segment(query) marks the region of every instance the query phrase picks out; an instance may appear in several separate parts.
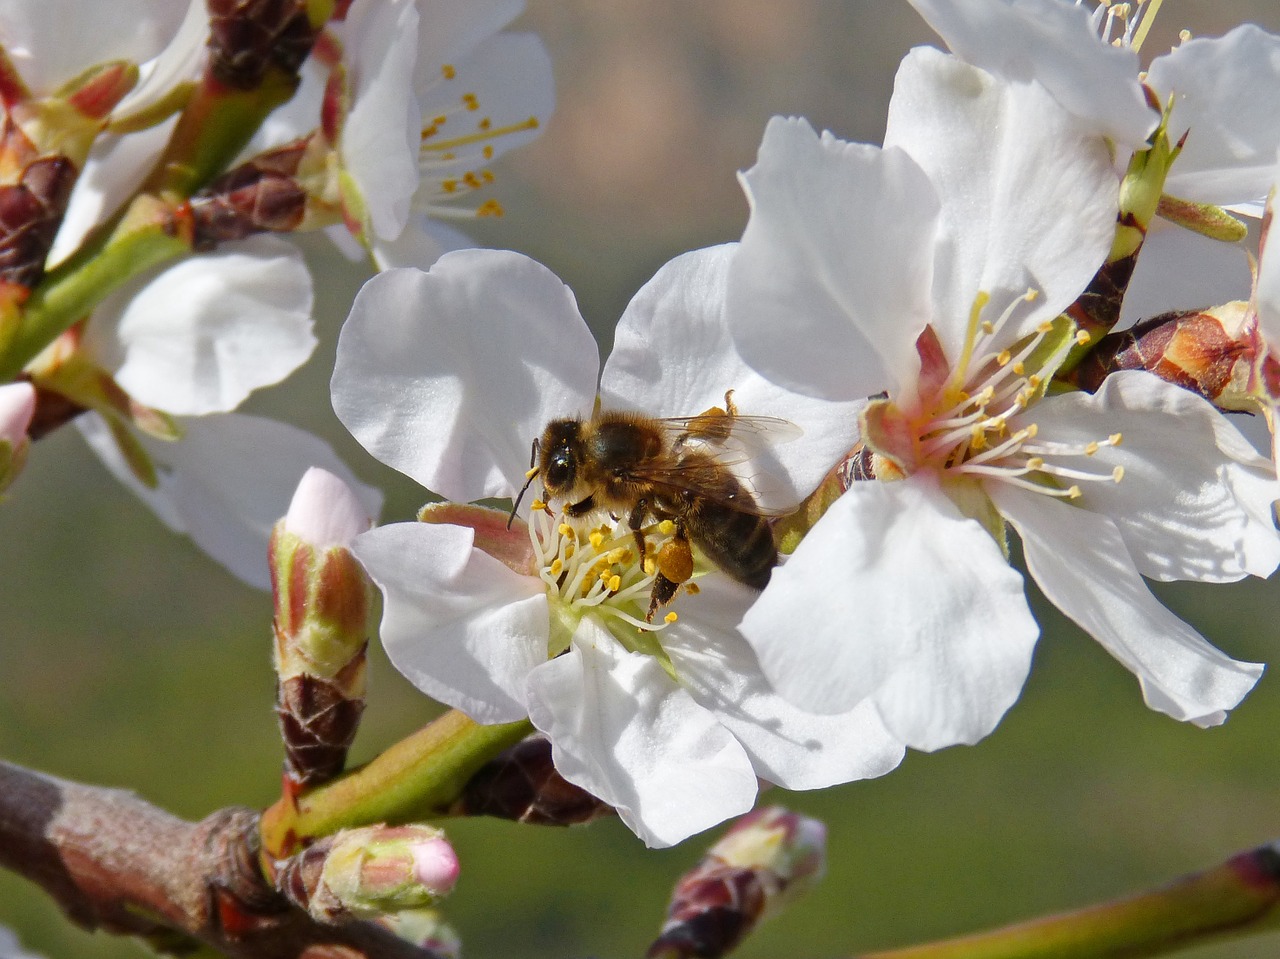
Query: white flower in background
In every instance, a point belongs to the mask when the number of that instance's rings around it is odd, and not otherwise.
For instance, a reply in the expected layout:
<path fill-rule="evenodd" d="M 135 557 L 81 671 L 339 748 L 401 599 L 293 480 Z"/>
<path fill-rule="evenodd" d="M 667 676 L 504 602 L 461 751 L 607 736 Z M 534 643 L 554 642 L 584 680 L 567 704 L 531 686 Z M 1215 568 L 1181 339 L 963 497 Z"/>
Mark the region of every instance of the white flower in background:
<path fill-rule="evenodd" d="M 363 534 L 352 547 L 385 596 L 381 636 L 393 663 L 421 690 L 487 724 L 529 718 L 549 736 L 560 773 L 617 808 L 624 821 L 650 845 L 669 845 L 751 807 L 759 776 L 793 788 L 812 788 L 883 773 L 896 765 L 903 753 L 867 705 L 838 716 L 812 716 L 789 705 L 765 685 L 753 653 L 733 627 L 756 594 L 715 569 L 707 570 L 671 604 L 671 622 L 643 623 L 654 573 L 641 569 L 627 518 L 572 525 L 527 502 L 508 534 L 505 514 L 447 503 L 427 508 L 426 522 L 394 524 Z M 356 438 L 378 458 L 458 504 L 487 497 L 513 497 L 526 481 L 531 442 L 553 418 L 590 416 L 597 397 L 598 350 L 567 288 L 546 269 L 519 254 L 478 250 L 447 253 L 429 271 L 389 270 L 366 283 L 341 334 L 333 383 L 334 409 Z M 636 295 L 618 326 L 614 350 L 598 383 L 602 409 L 639 409 L 653 416 L 693 415 L 721 403 L 731 387 L 739 409 L 829 425 L 788 443 L 771 485 L 756 476 L 765 504 L 793 503 L 816 483 L 840 450 L 831 419 L 843 413 L 781 391 L 749 373 L 733 350 L 722 320 L 723 287 L 731 246 L 690 253 L 669 263 Z"/>
<path fill-rule="evenodd" d="M 243 416 L 227 416 L 255 390 L 279 382 L 307 360 L 314 347 L 311 278 L 297 249 L 276 237 L 254 237 L 146 274 L 105 299 L 88 321 L 78 349 L 82 356 L 109 374 L 133 402 L 176 418 L 179 438 L 165 441 L 129 430 L 156 472 L 154 488 L 142 482 L 102 416 L 94 411 L 77 418 L 77 426 L 106 465 L 175 531 L 189 534 L 196 544 L 248 584 L 269 589 L 266 547 L 271 525 L 283 514 L 300 477 L 312 465 L 324 467 L 354 485 L 356 481 L 325 442 L 285 424 Z M 365 486 L 359 489 L 370 514 L 377 514 L 381 495 Z"/>
<path fill-rule="evenodd" d="M 501 214 L 501 206 L 492 198 L 479 203 L 467 201 L 494 181 L 488 166 L 505 152 L 538 137 L 555 104 L 550 59 L 537 36 L 502 31 L 523 10 L 523 0 L 356 0 L 344 20 L 330 26 L 342 54 L 349 108 L 338 129 L 337 150 L 345 178 L 342 186 L 347 225 L 367 243 L 379 268 L 403 265 L 426 267 L 444 251 L 472 245 L 465 237 L 440 221 Z M 320 118 L 329 73 L 313 58 L 303 69 L 303 85 L 295 99 L 270 117 L 252 147 L 257 150 L 309 134 Z M 330 235 L 348 252 L 356 253 L 345 230 L 333 228 Z"/>
<path fill-rule="evenodd" d="M 741 626 L 777 688 L 809 708 L 837 710 L 872 700 L 893 735 L 920 749 L 975 741 L 988 733 L 1021 691 L 1038 631 L 1003 549 L 1006 521 L 1021 535 L 1028 568 L 1045 594 L 1138 676 L 1151 707 L 1200 724 L 1215 724 L 1251 689 L 1262 667 L 1228 659 L 1155 601 L 1141 577 L 1221 582 L 1273 571 L 1280 554 L 1270 508 L 1280 491 L 1267 464 L 1208 402 L 1146 374 L 1119 374 L 1097 394 L 1045 395 L 1045 388 L 1072 339 L 1062 312 L 1087 284 L 1110 248 L 1118 182 L 1102 143 L 1036 84 L 1008 83 L 926 47 L 910 53 L 899 70 L 883 149 L 816 136 L 803 121 L 771 121 L 756 166 L 744 176 L 752 214 L 729 277 L 727 313 L 741 354 L 767 377 L 801 392 L 842 402 L 881 395 L 844 428 L 849 448 L 860 439 L 878 482 L 853 481 L 776 574 Z"/>
<path fill-rule="evenodd" d="M 92 66 L 116 60 L 145 64 L 166 52 L 166 67 L 176 52 L 175 42 L 184 50 L 190 47 L 190 38 L 180 29 L 193 11 L 203 13 L 204 0 L 193 0 L 186 4 L 169 0 L 114 0 L 110 3 L 85 3 L 80 0 L 0 0 L 0 44 L 33 95 L 48 95 Z"/>
<path fill-rule="evenodd" d="M 1266 91 L 1280 90 L 1280 38 L 1252 24 L 1240 25 L 1221 37 L 1189 39 L 1167 54 L 1155 57 L 1143 77 L 1136 49 L 1150 24 L 1145 5 L 1101 4 L 1092 11 L 1066 0 L 909 0 L 954 52 L 968 62 L 1009 80 L 1041 83 L 1064 109 L 1127 150 L 1142 150 L 1159 117 L 1144 99 L 1143 82 L 1162 106 L 1172 100 L 1169 128 L 1170 140 L 1187 139 L 1166 180 L 1164 193 L 1181 199 L 1222 206 L 1253 217 L 1260 216 L 1280 138 L 1280 112 Z M 1211 305 L 1248 297 L 1251 279 L 1248 260 L 1239 246 L 1214 240 L 1155 221 L 1125 298 L 1122 324 L 1171 310 Z M 1128 163 L 1129 151 L 1120 152 L 1118 164 Z M 1116 18 L 1122 8 L 1131 19 Z"/>
<path fill-rule="evenodd" d="M 0 959 L 43 959 L 41 957 L 24 949 L 19 939 L 8 927 L 0 926 Z"/>
<path fill-rule="evenodd" d="M 155 468 L 157 484 L 149 488 L 136 477 L 102 417 L 90 412 L 75 420 L 83 436 L 111 472 L 132 491 L 174 532 L 188 535 L 198 547 L 247 585 L 264 590 L 271 589 L 267 547 L 273 525 L 285 514 L 301 478 L 314 466 L 336 475 L 356 493 L 366 516 L 377 516 L 381 507 L 381 492 L 358 481 L 325 441 L 283 422 L 235 413 L 177 418 L 182 435 L 179 441 L 163 441 L 143 435 L 138 438 Z"/>

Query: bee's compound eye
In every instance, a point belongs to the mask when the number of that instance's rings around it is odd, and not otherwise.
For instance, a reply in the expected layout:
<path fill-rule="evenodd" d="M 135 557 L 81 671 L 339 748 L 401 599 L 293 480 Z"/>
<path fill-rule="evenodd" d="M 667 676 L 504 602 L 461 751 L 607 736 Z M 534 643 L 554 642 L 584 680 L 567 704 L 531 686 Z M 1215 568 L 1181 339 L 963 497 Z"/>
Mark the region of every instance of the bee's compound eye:
<path fill-rule="evenodd" d="M 574 464 L 569 449 L 560 449 L 552 453 L 547 462 L 544 478 L 544 484 L 548 490 L 562 490 L 572 484 L 574 473 Z"/>

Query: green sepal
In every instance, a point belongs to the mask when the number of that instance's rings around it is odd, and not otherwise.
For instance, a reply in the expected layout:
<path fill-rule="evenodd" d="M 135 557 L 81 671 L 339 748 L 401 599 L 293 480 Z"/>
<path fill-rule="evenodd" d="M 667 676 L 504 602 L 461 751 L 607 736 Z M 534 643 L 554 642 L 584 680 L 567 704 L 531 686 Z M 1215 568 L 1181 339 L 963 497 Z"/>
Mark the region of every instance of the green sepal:
<path fill-rule="evenodd" d="M 1197 202 L 1163 194 L 1158 203 L 1158 213 L 1162 218 L 1208 238 L 1224 242 L 1239 242 L 1247 236 L 1249 230 L 1243 222 L 1216 205 Z"/>

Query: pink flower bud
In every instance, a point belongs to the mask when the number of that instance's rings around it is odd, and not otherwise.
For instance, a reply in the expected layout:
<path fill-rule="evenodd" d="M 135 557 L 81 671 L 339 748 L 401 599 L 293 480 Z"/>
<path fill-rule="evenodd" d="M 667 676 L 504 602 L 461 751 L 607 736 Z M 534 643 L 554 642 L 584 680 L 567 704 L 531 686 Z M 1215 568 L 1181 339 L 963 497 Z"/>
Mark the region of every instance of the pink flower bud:
<path fill-rule="evenodd" d="M 25 439 L 35 410 L 36 396 L 34 388 L 28 382 L 17 382 L 0 386 L 0 442 L 7 442 L 11 448 L 17 448 Z"/>
<path fill-rule="evenodd" d="M 414 876 L 421 885 L 438 897 L 446 895 L 451 892 L 458 878 L 460 866 L 456 853 L 450 843 L 441 835 L 412 845 L 410 849 L 413 859 Z"/>
<path fill-rule="evenodd" d="M 312 467 L 304 474 L 297 488 L 284 521 L 285 529 L 319 550 L 338 545 L 346 547 L 355 536 L 370 529 L 371 519 L 350 487 L 340 478 L 318 467 Z"/>

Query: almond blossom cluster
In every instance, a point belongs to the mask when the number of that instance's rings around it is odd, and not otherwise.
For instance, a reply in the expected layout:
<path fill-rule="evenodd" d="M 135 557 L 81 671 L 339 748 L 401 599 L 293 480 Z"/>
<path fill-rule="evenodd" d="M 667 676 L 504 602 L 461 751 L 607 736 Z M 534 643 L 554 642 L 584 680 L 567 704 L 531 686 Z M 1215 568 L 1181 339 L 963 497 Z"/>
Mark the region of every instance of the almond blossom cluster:
<path fill-rule="evenodd" d="M 382 638 L 396 664 L 420 689 L 486 723 L 526 716 L 549 738 L 560 774 L 610 803 L 649 845 L 671 843 L 752 804 L 756 779 L 799 789 L 887 772 L 909 747 L 928 750 L 981 740 L 1019 697 L 1039 631 L 1011 556 L 1015 533 L 1029 572 L 1045 595 L 1135 674 L 1151 708 L 1202 726 L 1220 724 L 1258 681 L 1263 665 L 1231 659 L 1159 603 L 1144 580 L 1222 582 L 1270 574 L 1280 561 L 1273 505 L 1280 497 L 1275 467 L 1208 398 L 1147 369 L 1114 370 L 1090 391 L 1072 387 L 1069 374 L 1116 323 L 1093 304 L 1103 276 L 1129 311 L 1128 278 L 1114 279 L 1130 220 L 1142 227 L 1128 258 L 1147 266 L 1144 236 L 1188 233 L 1186 208 L 1237 207 L 1266 194 L 1280 141 L 1275 116 L 1233 107 L 1232 87 L 1278 88 L 1280 40 L 1246 26 L 1219 40 L 1188 41 L 1140 75 L 1136 51 L 1110 37 L 1117 23 L 1063 2 L 916 2 L 954 52 L 916 48 L 899 67 L 883 146 L 849 143 L 793 118 L 768 122 L 756 165 L 741 176 L 752 213 L 740 242 L 685 254 L 661 269 L 628 306 L 597 386 L 594 346 L 563 284 L 519 254 L 453 253 L 425 272 L 390 270 L 365 286 L 342 333 L 332 387 L 337 414 L 369 451 L 450 502 L 427 507 L 417 522 L 374 529 L 352 545 L 384 595 Z M 759 594 L 695 549 L 694 572 L 652 618 L 664 515 L 693 526 L 701 486 L 685 491 L 686 507 L 645 506 L 680 494 L 678 473 L 637 489 L 641 505 L 591 509 L 588 487 L 560 501 L 544 494 L 535 445 L 550 421 L 590 422 L 595 409 L 684 418 L 717 408 L 728 390 L 739 414 L 778 416 L 799 426 L 801 437 L 727 459 L 788 554 Z M 1202 296 L 1215 297 L 1152 243 L 1152 260 Z M 535 494 L 504 513 L 461 505 L 492 496 L 515 501 L 526 487 Z M 1242 245 L 1194 234 L 1246 267 Z M 1155 212 L 1183 211 L 1160 230 Z M 1129 216 L 1144 190 L 1152 202 Z"/>
<path fill-rule="evenodd" d="M 253 860 L 274 889 L 321 924 L 373 919 L 421 943 L 454 943 L 432 907 L 455 884 L 459 860 L 429 816 L 458 811 L 468 776 L 513 745 L 550 752 L 558 789 L 588 794 L 589 819 L 612 811 L 649 847 L 669 846 L 751 810 L 770 786 L 806 791 L 889 774 L 908 752 L 982 741 L 1020 697 L 1040 633 L 1025 579 L 1132 673 L 1149 708 L 1200 727 L 1220 725 L 1259 682 L 1265 665 L 1235 659 L 1161 604 L 1148 582 L 1224 583 L 1271 575 L 1280 563 L 1280 242 L 1269 236 L 1280 169 L 1280 38 L 1248 24 L 1140 62 L 1149 6 L 1043 0 L 908 0 L 942 40 L 910 51 L 899 65 L 882 144 L 851 143 L 796 116 L 767 120 L 754 166 L 738 175 L 750 211 L 740 238 L 672 258 L 630 300 L 604 361 L 567 285 L 521 252 L 474 249 L 452 221 L 502 213 L 490 163 L 540 134 L 554 103 L 549 61 L 538 38 L 508 30 L 522 0 L 314 0 L 277 3 L 135 0 L 89 17 L 78 3 L 50 30 L 50 4 L 13 0 L 0 18 L 0 492 L 12 486 L 40 437 L 70 421 L 118 479 L 242 581 L 274 591 L 278 713 L 287 754 L 281 802 L 263 813 Z M 292 234 L 316 230 L 371 272 L 339 334 L 329 396 L 339 420 L 370 455 L 416 481 L 431 499 L 413 519 L 375 526 L 382 493 L 359 482 L 325 442 L 288 424 L 236 412 L 251 395 L 288 377 L 315 351 L 312 275 Z M 730 948 L 753 923 L 821 873 L 821 825 L 774 811 L 723 841 L 649 954 L 679 956 Z M 375 586 L 382 601 L 378 639 L 397 670 L 450 713 L 452 754 L 410 738 L 356 771 L 343 770 L 362 713 Z"/>

